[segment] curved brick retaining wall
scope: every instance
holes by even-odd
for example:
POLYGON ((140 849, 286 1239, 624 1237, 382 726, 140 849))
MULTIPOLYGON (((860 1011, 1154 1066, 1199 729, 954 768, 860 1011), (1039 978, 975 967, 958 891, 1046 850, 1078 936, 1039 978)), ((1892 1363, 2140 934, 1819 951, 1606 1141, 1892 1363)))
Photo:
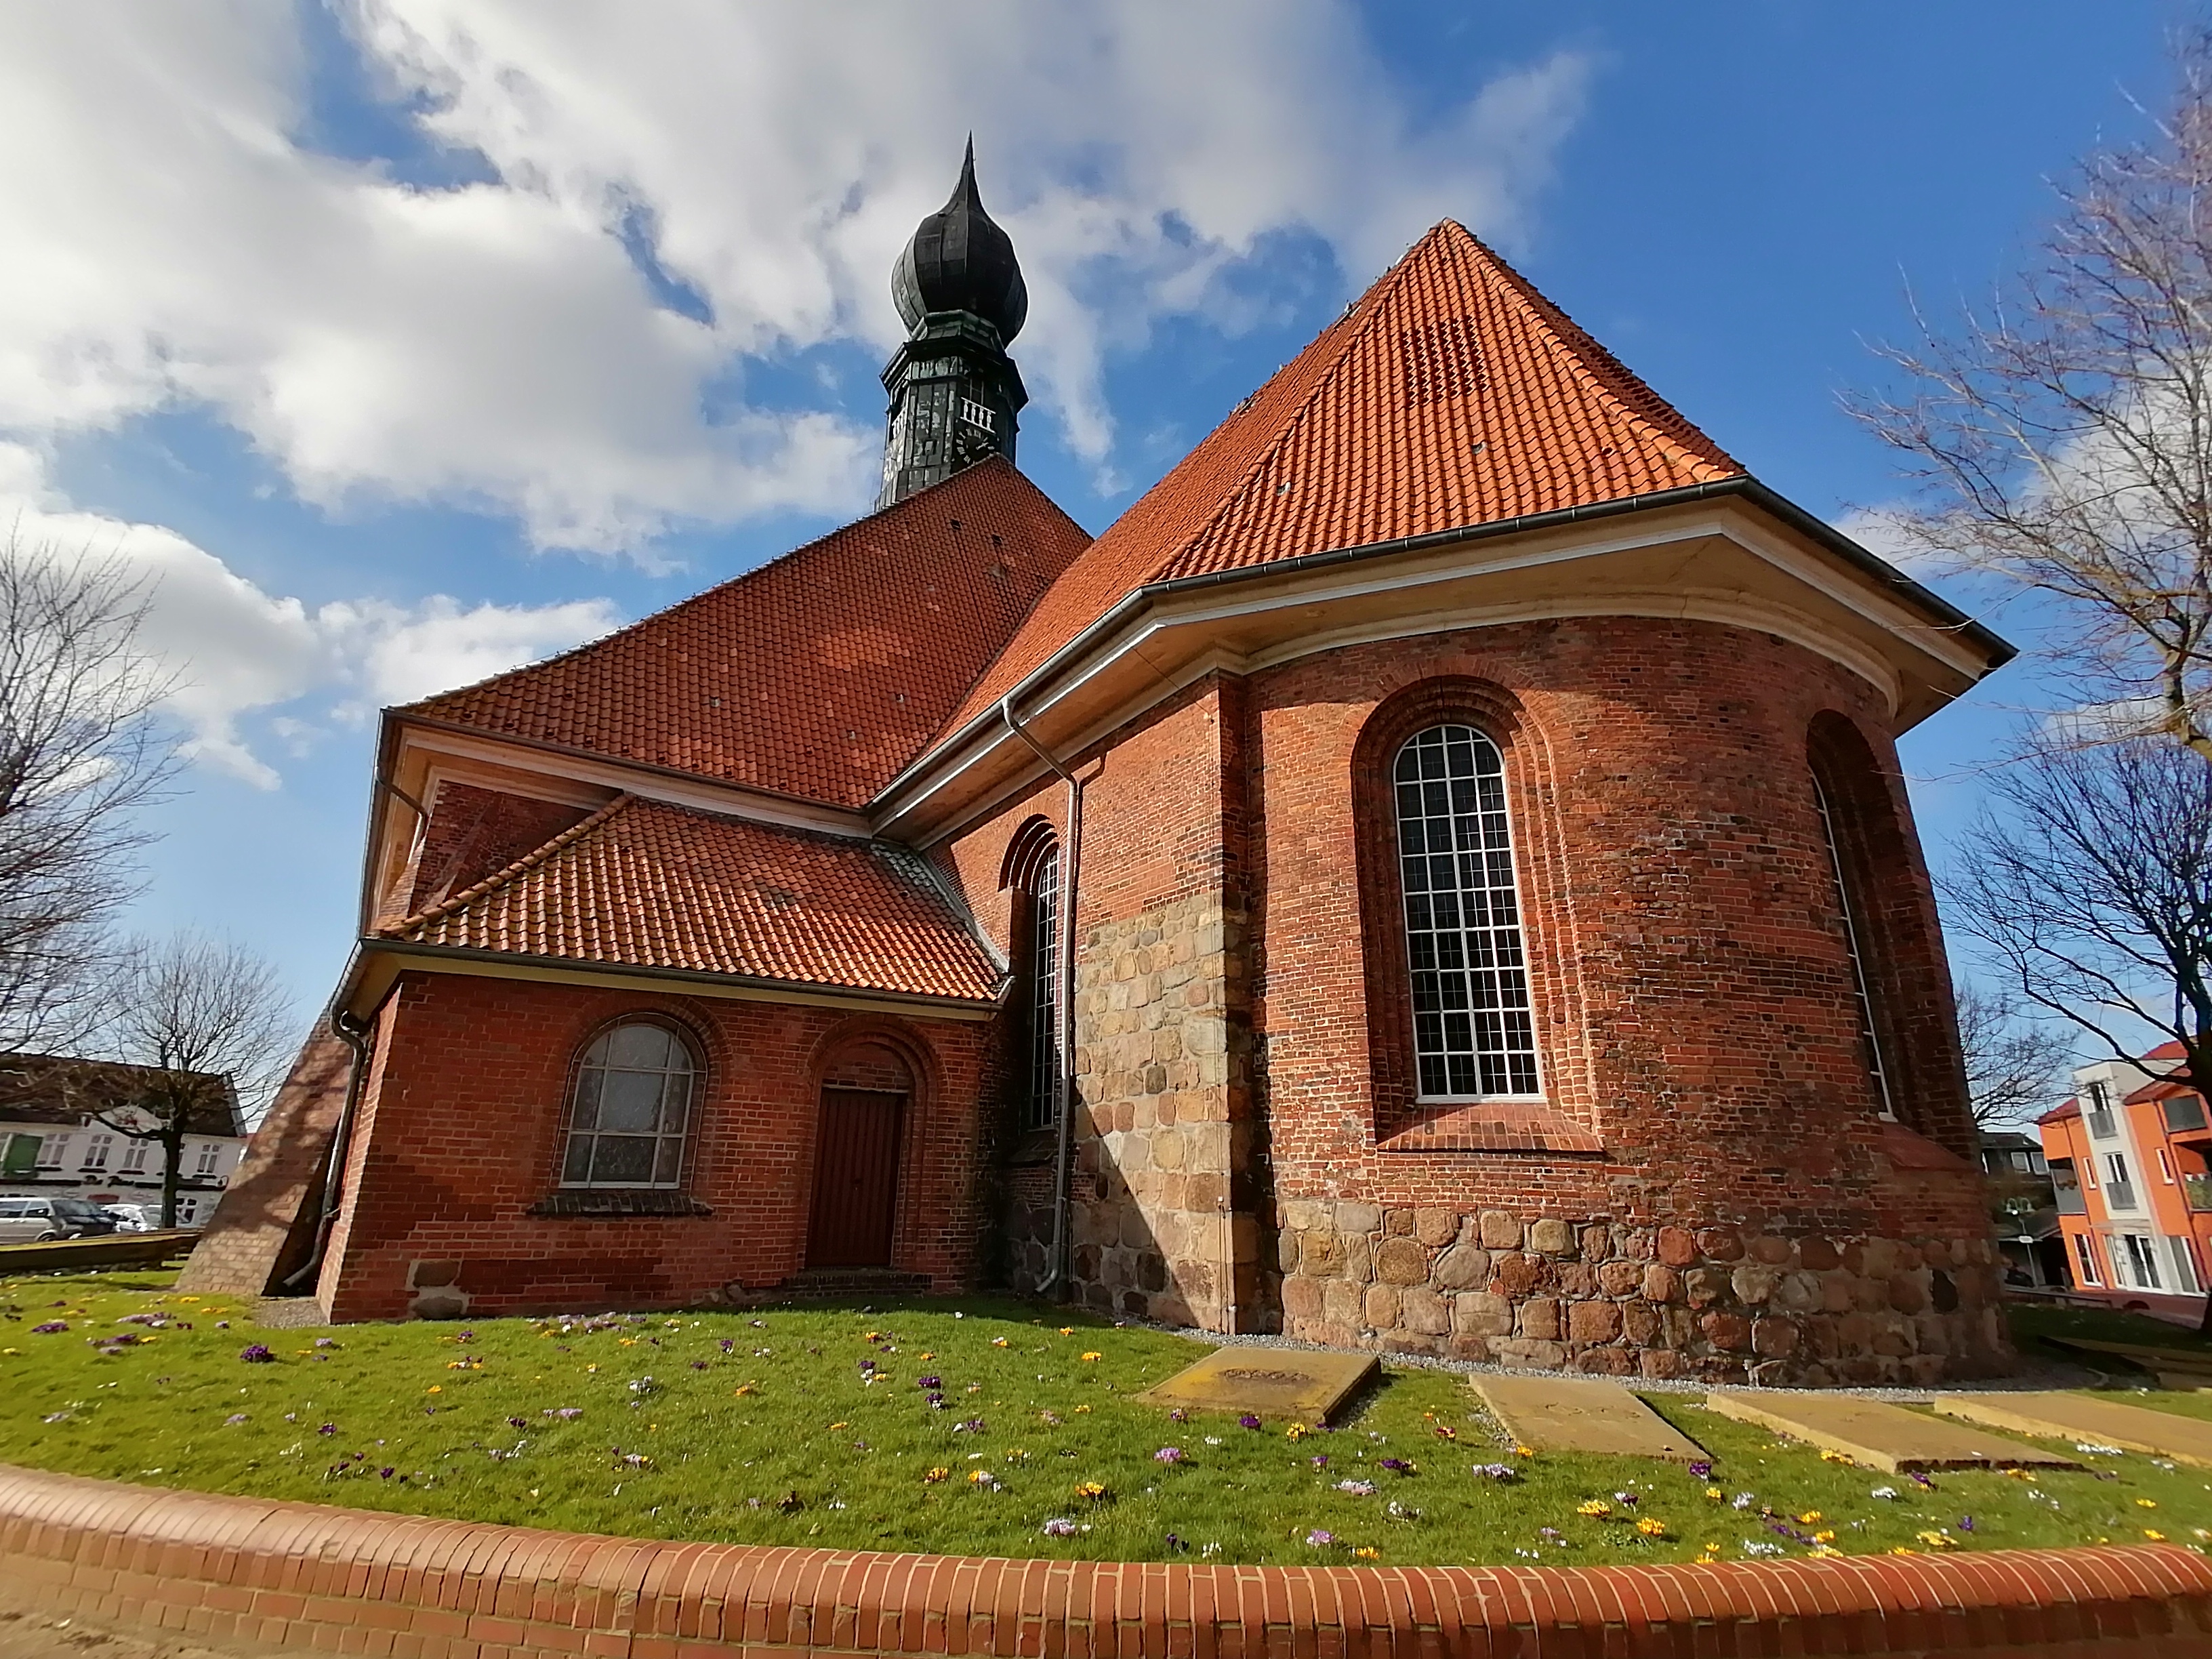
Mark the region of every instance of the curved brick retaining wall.
POLYGON ((1850 1655, 2199 1656, 2212 1652, 2212 1562, 2177 1547, 2145 1547, 1662 1567, 1431 1569, 1280 1568, 995 1560, 596 1537, 148 1488, 23 1470, 0 1469, 0 1588, 19 1604, 204 1638, 412 1659, 504 1659, 580 1653, 594 1659, 692 1659, 783 1652, 1012 1656, 1023 1659, 1414 1659, 1440 1656, 1850 1655))

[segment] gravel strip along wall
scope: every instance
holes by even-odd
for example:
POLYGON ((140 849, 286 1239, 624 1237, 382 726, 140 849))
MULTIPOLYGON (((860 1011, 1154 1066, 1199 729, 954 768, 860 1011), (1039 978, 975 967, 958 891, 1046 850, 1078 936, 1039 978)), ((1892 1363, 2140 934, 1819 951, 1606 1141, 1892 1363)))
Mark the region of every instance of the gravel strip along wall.
POLYGON ((0 1468, 0 1581, 14 1596, 61 1613, 223 1640, 411 1659, 490 1659, 579 1653, 597 1659, 684 1659, 734 1651, 1020 1656, 1024 1659, 1423 1659, 1439 1655, 1944 1655, 2199 1656, 2212 1652, 2212 1561, 2170 1546, 1644 1568, 1275 1568, 1001 1560, 605 1538, 150 1488, 0 1468))

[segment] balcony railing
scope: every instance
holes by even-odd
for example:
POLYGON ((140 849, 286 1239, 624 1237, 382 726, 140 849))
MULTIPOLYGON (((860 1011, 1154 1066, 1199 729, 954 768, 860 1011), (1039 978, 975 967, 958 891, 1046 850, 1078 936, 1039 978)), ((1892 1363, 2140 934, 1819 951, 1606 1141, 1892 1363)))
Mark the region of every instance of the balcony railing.
POLYGON ((2132 1185, 2107 1182, 2105 1189, 2106 1204, 2108 1210, 2134 1212, 2139 1207, 2132 1185))
POLYGON ((2093 1109, 2086 1115, 2086 1121, 2091 1136, 2099 1139, 2115 1139, 2118 1133, 2114 1116, 2109 1109, 2093 1109))
MULTIPOLYGON (((2069 1182, 2054 1186, 2056 1206, 2061 1215, 2084 1215, 2087 1212, 2079 1184, 2069 1182)), ((2208 1186, 2207 1207, 2212 1207, 2212 1186, 2208 1186)), ((2207 1177, 2208 1182, 2212 1182, 2212 1177, 2207 1177)))
POLYGON ((2184 1175, 2180 1180, 2185 1193, 2189 1208, 2192 1211, 2212 1212, 2212 1175, 2184 1175))
POLYGON ((2196 1095, 2181 1095, 2170 1097, 2162 1103, 2164 1117, 2169 1133, 2204 1129, 2207 1126, 2203 1101, 2196 1095))

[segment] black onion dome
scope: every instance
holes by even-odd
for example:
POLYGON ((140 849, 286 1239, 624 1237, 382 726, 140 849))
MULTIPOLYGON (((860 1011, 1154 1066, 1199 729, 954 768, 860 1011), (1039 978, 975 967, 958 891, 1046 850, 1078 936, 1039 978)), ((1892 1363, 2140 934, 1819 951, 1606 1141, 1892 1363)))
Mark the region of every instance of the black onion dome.
POLYGON ((944 208, 923 219, 898 260, 892 276, 892 295, 899 314, 911 331, 930 312, 965 311, 995 325, 1003 342, 1010 343, 1026 320, 1027 294, 1010 237, 987 214, 975 185, 971 137, 957 185, 944 208))

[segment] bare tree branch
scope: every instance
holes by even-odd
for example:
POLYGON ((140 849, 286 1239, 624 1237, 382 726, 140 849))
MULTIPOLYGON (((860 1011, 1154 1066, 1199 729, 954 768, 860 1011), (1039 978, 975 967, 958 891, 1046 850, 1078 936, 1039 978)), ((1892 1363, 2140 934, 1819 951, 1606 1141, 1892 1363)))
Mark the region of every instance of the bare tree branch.
POLYGON ((185 1139, 223 1112, 234 1093, 247 1121, 255 1119, 282 1077, 297 1035, 274 966, 239 945, 187 933, 161 941, 135 940, 125 947, 108 981, 103 1030, 109 1058, 147 1070, 126 1107, 94 1111, 102 1126, 163 1147, 162 1226, 174 1226, 185 1139))
POLYGON ((1954 988, 1972 1113, 1978 1127, 1986 1132, 2029 1122, 2055 1102, 2071 1057, 2073 1042, 2062 1030, 2024 1018, 2016 1000, 1963 981, 1954 988))
POLYGON ((1958 842, 1954 873, 1942 883, 1948 915, 2005 974, 2021 998, 2090 1034, 2117 1059, 2136 1058, 2144 1026, 2180 1043, 2192 1076, 2212 1079, 2212 761, 2162 735, 2095 747, 2046 746, 1993 779, 1981 814, 1958 842))
POLYGON ((105 926, 136 888, 132 856, 150 837, 137 812, 161 793, 173 752, 153 715, 170 686, 137 643, 147 592, 125 567, 112 560, 23 543, 11 536, 0 545, 0 1048, 66 1048, 81 1044, 97 1015, 96 985, 105 926))
POLYGON ((2063 601, 2067 663, 2131 718, 2131 734, 2164 733, 2212 759, 2212 31, 2198 30, 2178 42, 2175 101, 2152 144, 2095 152, 2059 190, 2059 212, 2037 254, 2006 293, 1947 335, 1915 310, 1921 343, 1881 352, 1910 384, 1906 395, 1850 399, 1851 411, 1899 454, 1923 491, 1922 507, 1895 520, 1911 541, 1958 568, 1995 573, 2063 601))

